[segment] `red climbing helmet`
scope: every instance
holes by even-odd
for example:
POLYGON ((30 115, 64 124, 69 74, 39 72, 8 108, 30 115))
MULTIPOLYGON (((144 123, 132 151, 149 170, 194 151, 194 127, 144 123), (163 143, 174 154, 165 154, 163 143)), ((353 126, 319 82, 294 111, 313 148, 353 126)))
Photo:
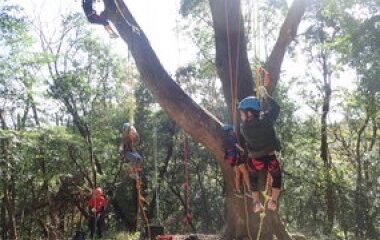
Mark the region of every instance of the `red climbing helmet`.
POLYGON ((102 188, 98 187, 97 187, 94 192, 95 192, 95 195, 98 196, 102 196, 103 195, 103 191, 102 188))

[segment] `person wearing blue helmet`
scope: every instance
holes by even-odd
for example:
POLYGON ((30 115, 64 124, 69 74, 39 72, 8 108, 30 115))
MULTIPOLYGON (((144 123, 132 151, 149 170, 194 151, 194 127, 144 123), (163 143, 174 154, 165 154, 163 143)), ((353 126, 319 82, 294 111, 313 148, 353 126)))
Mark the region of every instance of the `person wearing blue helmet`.
POLYGON ((232 125, 226 123, 223 127, 224 133, 223 146, 225 154, 225 159, 228 163, 234 170, 235 178, 235 187, 234 194, 239 197, 243 196, 242 195, 241 186, 241 177, 243 179, 248 195, 251 195, 251 190, 249 176, 245 161, 242 155, 244 151, 238 143, 237 137, 232 125))
POLYGON ((258 90, 258 94, 259 98, 252 96, 246 98, 241 101, 238 108, 240 112, 240 116, 242 121, 241 128, 241 132, 246 142, 249 153, 249 158, 247 163, 250 173, 253 191, 252 196, 254 204, 254 212, 256 213, 264 210, 264 209, 259 200, 258 181, 259 175, 259 171, 266 169, 271 175, 273 179, 272 186, 272 195, 268 202, 268 209, 273 211, 277 210, 277 202, 281 191, 282 179, 282 174, 279 162, 277 159, 275 152, 280 150, 280 143, 276 135, 274 127, 275 122, 279 114, 280 108, 273 98, 269 96, 265 87, 261 86, 258 90))
POLYGON ((133 178, 137 178, 140 172, 142 171, 141 166, 143 161, 143 157, 139 154, 136 148, 137 143, 138 145, 139 139, 139 135, 137 131, 133 125, 129 123, 124 123, 123 126, 122 140, 121 149, 121 154, 123 161, 127 163, 131 163, 132 167, 131 172, 132 172, 130 176, 133 178))

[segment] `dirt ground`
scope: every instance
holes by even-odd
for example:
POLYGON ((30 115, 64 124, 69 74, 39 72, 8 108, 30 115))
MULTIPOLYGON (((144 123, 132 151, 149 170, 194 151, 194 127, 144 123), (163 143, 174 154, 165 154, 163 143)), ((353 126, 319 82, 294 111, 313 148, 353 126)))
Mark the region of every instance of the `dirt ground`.
POLYGON ((170 235, 173 236, 173 240, 219 240, 220 238, 220 236, 218 235, 206 235, 199 234, 195 235, 170 235))

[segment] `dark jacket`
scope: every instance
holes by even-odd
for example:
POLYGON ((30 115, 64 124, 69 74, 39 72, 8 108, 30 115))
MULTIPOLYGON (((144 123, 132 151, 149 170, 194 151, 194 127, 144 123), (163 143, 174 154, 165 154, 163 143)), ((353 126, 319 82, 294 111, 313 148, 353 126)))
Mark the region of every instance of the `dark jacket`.
POLYGON ((281 149, 279 140, 276 135, 275 130, 273 126, 279 114, 280 110, 279 106, 273 99, 269 97, 267 101, 269 105, 269 111, 265 112, 261 119, 251 118, 241 124, 241 131, 246 141, 248 150, 253 158, 258 158, 266 155, 274 151, 278 151, 281 149))
POLYGON ((228 134, 225 134, 223 141, 223 148, 226 150, 231 150, 236 149, 236 145, 238 142, 236 137, 232 135, 228 134))

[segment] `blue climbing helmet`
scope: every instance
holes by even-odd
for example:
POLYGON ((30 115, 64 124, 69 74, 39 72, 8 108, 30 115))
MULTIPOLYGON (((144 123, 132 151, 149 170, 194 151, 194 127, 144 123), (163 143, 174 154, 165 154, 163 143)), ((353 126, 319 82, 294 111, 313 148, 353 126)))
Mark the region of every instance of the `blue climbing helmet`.
POLYGON ((238 109, 243 111, 247 111, 251 109, 258 111, 261 111, 261 105, 259 99, 254 96, 249 96, 240 101, 238 108, 238 109))
POLYGON ((130 127, 130 124, 126 122, 126 123, 123 124, 123 131, 124 131, 130 127))
POLYGON ((223 130, 227 132, 228 131, 229 131, 233 130, 233 126, 230 124, 224 124, 223 126, 223 130))

